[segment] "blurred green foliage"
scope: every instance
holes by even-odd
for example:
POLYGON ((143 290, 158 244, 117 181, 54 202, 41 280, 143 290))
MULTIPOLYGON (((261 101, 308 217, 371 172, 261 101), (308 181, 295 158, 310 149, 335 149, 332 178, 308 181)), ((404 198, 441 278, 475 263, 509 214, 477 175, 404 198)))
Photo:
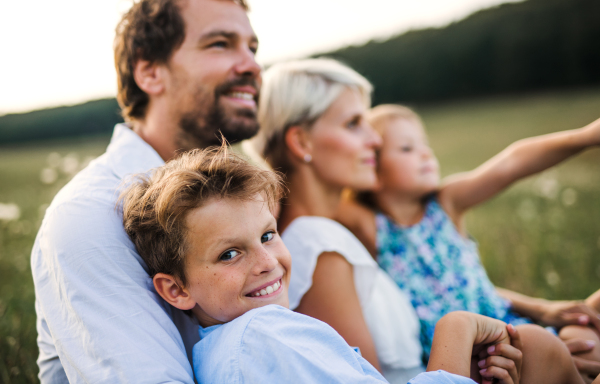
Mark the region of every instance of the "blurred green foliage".
POLYGON ((349 47, 320 55, 336 58, 346 63, 367 77, 375 85, 374 104, 393 102, 421 102, 487 95, 518 93, 524 91, 571 88, 600 83, 600 2, 596 0, 529 0, 522 2, 504 4, 475 13, 463 20, 445 27, 411 31, 382 42, 372 41, 362 46, 349 47))
MULTIPOLYGON (((573 299, 585 297, 600 287, 600 149, 594 149, 553 169, 519 183, 500 196, 473 210, 467 217, 467 227, 479 243, 483 261, 493 283, 531 295, 557 299, 573 299)), ((0 203, 18 205, 21 214, 17 219, 0 221, 0 383, 32 383, 37 381, 37 355, 33 283, 29 263, 31 248, 46 207, 56 193, 89 159, 102 153, 108 141, 95 139, 32 145, 0 150, 0 203)), ((600 89, 584 91, 474 100, 415 107, 422 115, 445 175, 474 168, 514 141, 529 136, 583 126, 600 115, 600 89)))

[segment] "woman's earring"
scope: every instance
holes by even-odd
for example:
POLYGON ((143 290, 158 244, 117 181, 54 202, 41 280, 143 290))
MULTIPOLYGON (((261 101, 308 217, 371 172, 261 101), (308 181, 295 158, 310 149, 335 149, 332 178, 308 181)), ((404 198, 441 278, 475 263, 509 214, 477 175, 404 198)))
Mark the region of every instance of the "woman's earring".
POLYGON ((305 164, 306 163, 310 163, 312 160, 312 156, 309 154, 305 154, 303 159, 304 159, 305 164))

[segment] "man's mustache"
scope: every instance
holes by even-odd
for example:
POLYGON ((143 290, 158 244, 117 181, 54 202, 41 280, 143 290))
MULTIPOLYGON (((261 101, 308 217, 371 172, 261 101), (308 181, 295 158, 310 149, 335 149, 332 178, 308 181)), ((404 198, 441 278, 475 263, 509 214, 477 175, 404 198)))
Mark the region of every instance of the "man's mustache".
POLYGON ((224 95, 231 92, 232 88, 239 86, 249 86, 253 87, 256 91, 255 100, 258 100, 260 90, 258 85, 256 79, 247 77, 242 77, 235 79, 222 84, 216 87, 215 92, 215 100, 220 96, 224 95))

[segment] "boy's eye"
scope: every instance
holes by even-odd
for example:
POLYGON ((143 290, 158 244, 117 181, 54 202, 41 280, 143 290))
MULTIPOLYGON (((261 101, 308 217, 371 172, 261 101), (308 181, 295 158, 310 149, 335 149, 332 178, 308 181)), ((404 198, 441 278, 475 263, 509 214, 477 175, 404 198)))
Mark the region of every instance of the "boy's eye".
POLYGON ((240 254, 240 252, 236 250, 229 250, 225 252, 219 257, 220 262, 221 261, 227 261, 231 260, 236 257, 240 254))
POLYGON ((264 243, 269 241, 273 239, 275 234, 275 233, 271 231, 266 233, 261 236, 261 242, 264 243))

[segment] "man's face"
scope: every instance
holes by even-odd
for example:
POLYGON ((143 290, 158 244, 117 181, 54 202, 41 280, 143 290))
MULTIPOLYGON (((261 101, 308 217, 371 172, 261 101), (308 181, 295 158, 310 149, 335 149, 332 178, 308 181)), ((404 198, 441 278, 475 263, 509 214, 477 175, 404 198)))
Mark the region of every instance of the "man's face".
POLYGON ((255 135, 258 130, 258 123, 256 118, 258 95, 261 83, 260 68, 255 59, 258 42, 244 9, 232 1, 218 0, 190 0, 181 3, 181 13, 185 23, 186 35, 181 47, 175 51, 167 64, 167 71, 165 93, 169 99, 170 109, 181 130, 178 139, 178 144, 183 150, 219 144, 221 134, 231 143, 246 139, 255 135))

